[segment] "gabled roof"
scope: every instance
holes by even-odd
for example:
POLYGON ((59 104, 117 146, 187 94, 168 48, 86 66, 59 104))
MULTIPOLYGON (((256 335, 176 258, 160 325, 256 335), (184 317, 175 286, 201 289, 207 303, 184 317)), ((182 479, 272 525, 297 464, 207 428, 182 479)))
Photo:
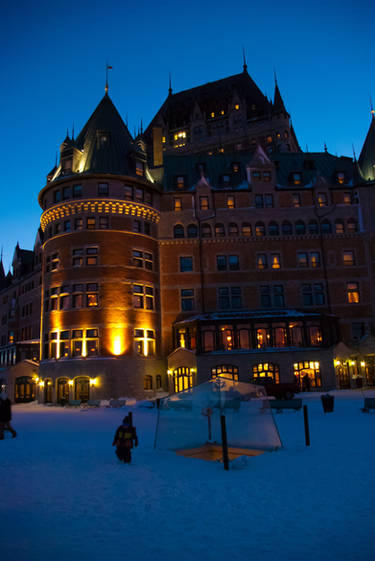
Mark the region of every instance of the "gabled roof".
POLYGON ((374 170, 375 162, 375 117, 373 113, 371 120, 370 126, 363 146, 358 160, 359 165, 363 176, 365 180, 375 180, 375 168, 374 170))
POLYGON ((106 93, 80 133, 74 143, 75 147, 83 151, 83 165, 81 164, 80 169, 81 173, 89 172, 100 173, 111 173, 129 175, 135 175, 135 168, 131 155, 135 150, 133 140, 128 130, 116 108, 107 93, 106 93), (100 136, 106 132, 108 138, 106 142, 101 142, 100 136))
POLYGON ((228 110, 235 96, 246 103, 247 118, 249 118, 260 115, 264 116, 269 114, 271 110, 271 106, 267 98, 261 91, 246 71, 242 73, 209 83, 174 94, 170 93, 159 111, 148 128, 149 129, 159 114, 161 114, 165 122, 168 122, 170 129, 178 128, 187 124, 191 118, 196 103, 203 115, 207 118, 212 111, 228 110), (255 109, 251 108, 255 105, 255 109))

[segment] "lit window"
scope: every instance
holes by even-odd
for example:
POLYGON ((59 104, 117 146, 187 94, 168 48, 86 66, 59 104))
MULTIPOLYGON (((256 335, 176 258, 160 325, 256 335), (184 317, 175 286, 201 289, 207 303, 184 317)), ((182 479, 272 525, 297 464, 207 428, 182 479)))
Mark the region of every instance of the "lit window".
POLYGON ((252 170, 252 175, 253 179, 257 181, 261 179, 260 178, 261 176, 260 171, 254 170, 253 172, 252 170))
POLYGON ((215 113, 213 112, 211 112, 211 116, 210 114, 211 118, 213 118, 215 117, 215 113))
POLYGON ((142 203, 144 200, 144 191, 142 188, 136 187, 135 190, 135 200, 138 202, 142 203))
POLYGON ((143 176, 144 174, 144 163, 139 161, 136 161, 136 175, 139 176, 143 176))
POLYGON ((214 378, 221 377, 233 380, 234 381, 238 381, 238 367, 231 365, 221 365, 219 366, 213 367, 211 370, 211 377, 214 378))
POLYGON ((215 224, 215 236, 218 237, 224 237, 225 235, 225 229, 223 224, 219 223, 220 224, 215 224))
POLYGON ((299 193, 293 193, 292 196, 292 206, 296 208, 297 207, 301 207, 301 197, 299 193))
POLYGON ((350 192, 345 192, 343 195, 343 204, 347 205, 351 205, 352 203, 352 193, 350 192))
POLYGON ((241 229, 242 235, 245 237, 249 237, 252 235, 251 224, 249 223, 243 223, 241 229))
POLYGON ((236 208, 235 207, 235 197, 232 195, 228 195, 227 198, 227 208, 232 209, 236 208))
POLYGON ((319 268, 320 266, 320 254, 317 252, 311 252, 310 251, 309 256, 310 267, 315 268, 319 268))
POLYGON ((271 180, 271 172, 267 171, 264 171, 263 174, 263 181, 268 182, 272 181, 271 180))
POLYGON ((205 211, 209 209, 209 201, 207 196, 200 196, 199 201, 200 199, 200 210, 205 211))
POLYGON ((76 218, 74 224, 76 230, 80 230, 83 229, 83 219, 81 218, 76 218))
POLYGON ((133 196, 133 187, 129 185, 124 185, 124 198, 130 200, 132 200, 133 196))
POLYGON ((302 174, 299 172, 293 172, 292 175, 292 182, 294 185, 298 185, 302 184, 302 174))
POLYGON ((336 220, 335 223, 335 233, 339 235, 344 234, 345 230, 344 229, 344 224, 342 220, 336 220))
POLYGON ((73 249, 72 253, 73 257, 72 258, 72 262, 73 266, 81 266, 83 263, 83 249, 81 248, 79 249, 73 249))
POLYGON ((155 352, 155 334, 154 330, 136 329, 134 331, 134 341, 135 349, 136 353, 145 356, 154 356, 155 352))
POLYGON ((320 207, 327 206, 327 195, 324 193, 318 193, 317 198, 317 205, 320 207))
POLYGON ((176 180, 176 184, 177 188, 184 188, 185 184, 185 177, 183 176, 177 176, 176 180))
POLYGON ((353 266, 355 263, 354 252, 349 250, 345 250, 347 251, 343 251, 343 265, 346 266, 353 266))
POLYGON ((345 182, 345 173, 343 172, 337 172, 337 182, 340 184, 344 184, 345 182))
POLYGON ((102 229, 108 229, 109 227, 109 217, 105 216, 100 216, 99 219, 99 228, 102 229))
POLYGON ((233 162, 232 165, 232 172, 235 173, 239 173, 240 169, 240 163, 238 162, 233 162))
POLYGON ((97 265, 98 255, 98 248, 96 247, 89 247, 87 248, 86 249, 86 265, 97 265))
POLYGON ((267 255, 265 254, 258 254, 257 257, 257 269, 259 270, 263 270, 267 268, 267 255))
POLYGON ((174 198, 173 203, 174 201, 174 206, 173 210, 176 212, 178 212, 182 210, 182 199, 180 198, 174 198))
POLYGON ((348 303, 360 303, 359 284, 356 282, 350 282, 352 283, 347 283, 347 299, 348 303))
POLYGON ((352 233, 356 233, 357 231, 357 222, 353 219, 349 219, 347 222, 347 228, 348 232, 352 233))
POLYGON ((240 108, 239 104, 235 104, 234 108, 237 112, 240 108))
POLYGON ((230 223, 228 226, 228 235, 231 236, 238 236, 238 228, 237 224, 233 223, 230 223))
POLYGON ((265 235, 265 227, 263 223, 257 223, 255 226, 255 233, 257 237, 261 237, 265 235))
POLYGON ((266 138, 266 142, 267 144, 271 144, 273 141, 273 139, 271 135, 267 135, 266 138))
POLYGON ((280 269, 280 254, 271 254, 271 265, 272 269, 280 269))
POLYGON ((96 224, 95 217, 88 217, 87 220, 87 229, 91 230, 94 229, 95 229, 96 224))
POLYGON ((86 295, 86 303, 87 307, 97 307, 98 305, 98 284, 94 283, 88 283, 86 287, 87 292, 86 295))

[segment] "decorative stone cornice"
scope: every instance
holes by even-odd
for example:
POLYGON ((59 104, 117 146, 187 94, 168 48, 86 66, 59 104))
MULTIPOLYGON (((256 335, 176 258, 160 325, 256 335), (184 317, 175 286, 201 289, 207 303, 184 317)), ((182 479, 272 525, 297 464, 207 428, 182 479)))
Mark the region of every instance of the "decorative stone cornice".
POLYGON ((131 201, 126 201, 113 199, 109 200, 97 199, 81 199, 76 201, 67 201, 54 206, 43 213, 41 217, 41 226, 44 231, 48 225, 58 220, 68 218, 83 213, 107 215, 125 215, 137 217, 156 223, 160 221, 160 212, 154 209, 140 203, 135 203, 131 201))

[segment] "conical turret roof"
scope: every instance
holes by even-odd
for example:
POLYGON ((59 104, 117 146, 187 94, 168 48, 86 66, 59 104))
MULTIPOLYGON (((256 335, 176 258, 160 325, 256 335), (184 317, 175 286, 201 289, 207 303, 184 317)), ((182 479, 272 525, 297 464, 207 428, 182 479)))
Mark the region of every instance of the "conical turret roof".
POLYGON ((358 160, 358 163, 362 172, 362 174, 365 180, 375 180, 375 118, 373 113, 371 120, 371 123, 363 146, 358 160))
POLYGON ((107 93, 106 93, 80 133, 75 141, 75 146, 82 151, 82 159, 80 167, 80 173, 111 173, 129 175, 135 175, 135 170, 134 157, 136 150, 132 137, 116 108, 107 93))
POLYGON ((274 98, 273 107, 273 114, 278 115, 278 114, 282 114, 286 116, 288 116, 288 114, 285 107, 277 82, 275 84, 274 98))

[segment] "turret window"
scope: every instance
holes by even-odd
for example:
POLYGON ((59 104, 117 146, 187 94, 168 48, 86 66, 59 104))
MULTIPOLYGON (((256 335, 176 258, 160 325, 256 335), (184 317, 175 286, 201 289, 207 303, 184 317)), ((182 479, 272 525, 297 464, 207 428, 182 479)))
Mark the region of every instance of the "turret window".
POLYGON ((88 285, 87 283, 86 303, 87 307, 97 307, 99 303, 98 286, 98 284, 94 283, 89 283, 88 285))
POLYGON ((53 197, 54 203, 60 202, 61 200, 61 191, 59 190, 55 190, 53 193, 53 197))
POLYGON ((73 198, 78 198, 82 197, 82 185, 73 185, 73 198))
POLYGON ((109 194, 109 187, 108 183, 99 183, 98 186, 98 196, 108 196, 109 194))
POLYGON ((137 161, 136 164, 136 175, 139 176, 143 176, 144 174, 144 163, 139 161, 137 161))
POLYGON ((87 228, 88 230, 92 230, 95 229, 96 226, 96 222, 95 217, 88 217, 87 220, 86 225, 87 223, 87 228))
POLYGON ((137 250, 133 250, 133 264, 135 267, 144 268, 148 270, 152 270, 153 268, 153 255, 150 253, 137 250))
POLYGON ((71 230, 71 224, 70 220, 66 220, 65 222, 64 220, 64 232, 70 232, 71 230))
POLYGON ((63 200, 66 200, 71 198, 71 187, 64 187, 63 190, 63 200))
POLYGON ((133 286, 133 307, 139 309, 154 310, 154 291, 153 287, 135 284, 133 286))
POLYGON ((100 216, 99 219, 99 228, 102 229, 108 229, 109 227, 109 217, 105 216, 100 216))
POLYGON ((328 202, 327 201, 327 195, 324 193, 318 193, 317 198, 317 205, 320 207, 327 206, 328 202))

